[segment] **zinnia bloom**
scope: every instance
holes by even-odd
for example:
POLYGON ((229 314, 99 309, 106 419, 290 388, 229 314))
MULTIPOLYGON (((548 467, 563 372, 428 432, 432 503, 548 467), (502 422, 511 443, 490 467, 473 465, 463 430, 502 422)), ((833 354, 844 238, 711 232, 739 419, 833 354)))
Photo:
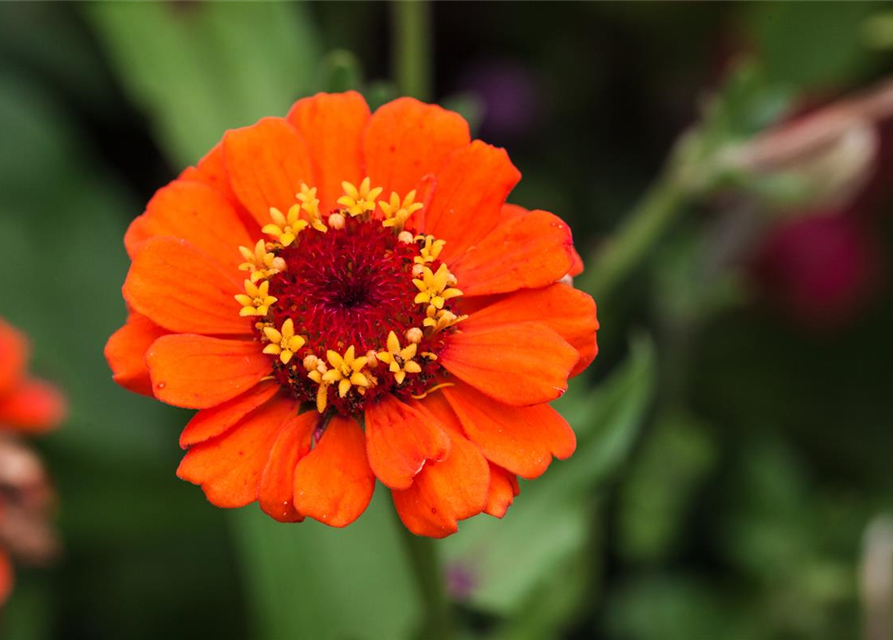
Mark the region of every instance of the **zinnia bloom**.
POLYGON ((251 127, 230 131, 206 157, 156 194, 126 234, 125 244, 133 262, 122 290, 131 315, 105 348, 115 379, 125 387, 177 406, 200 409, 181 434, 180 445, 189 449, 177 471, 180 478, 201 485, 209 501, 221 507, 240 507, 257 500, 267 515, 284 522, 310 517, 337 528, 353 522, 369 504, 377 478, 392 491, 396 508, 404 524, 416 534, 441 537, 457 531, 457 521, 484 512, 501 518, 518 492, 517 476, 534 479, 545 471, 552 459, 570 457, 576 445, 573 430, 549 404, 566 390, 568 377, 579 373, 596 356, 596 308, 591 298, 561 281, 582 269, 567 225, 550 213, 504 204, 520 176, 504 151, 470 139, 467 123, 457 114, 410 99, 398 99, 371 114, 361 95, 353 92, 300 99, 285 118, 266 118, 251 127))
POLYGON ((29 352, 28 342, 21 333, 0 319, 0 605, 7 599, 13 583, 12 565, 6 550, 11 551, 15 557, 31 563, 41 563, 50 557, 55 549, 55 536, 49 524, 49 508, 52 502, 52 495, 40 461, 35 455, 16 441, 17 434, 30 434, 43 432, 57 425, 63 420, 66 410, 66 403, 60 392, 50 384, 30 377, 26 371, 29 352))

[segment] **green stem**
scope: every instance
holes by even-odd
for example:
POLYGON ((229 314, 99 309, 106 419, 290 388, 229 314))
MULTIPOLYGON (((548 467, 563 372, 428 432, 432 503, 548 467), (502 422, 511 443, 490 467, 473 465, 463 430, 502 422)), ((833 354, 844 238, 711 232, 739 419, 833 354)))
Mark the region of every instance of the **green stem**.
POLYGON ((668 172, 652 186, 636 207, 626 218, 617 232, 588 262, 586 272, 575 282, 578 287, 593 294, 597 300, 611 296, 616 288, 642 263, 673 221, 685 210, 686 190, 673 172, 668 172))
POLYGON ((402 522, 397 522, 405 550, 414 574, 418 590, 422 597, 424 618, 418 636, 419 640, 451 640, 453 634, 450 605, 445 589, 446 585, 439 557, 433 539, 417 536, 408 531, 402 522))
POLYGON ((395 44, 392 63, 393 75, 401 94, 414 97, 424 101, 431 99, 432 43, 430 4, 427 0, 404 0, 391 3, 395 44))

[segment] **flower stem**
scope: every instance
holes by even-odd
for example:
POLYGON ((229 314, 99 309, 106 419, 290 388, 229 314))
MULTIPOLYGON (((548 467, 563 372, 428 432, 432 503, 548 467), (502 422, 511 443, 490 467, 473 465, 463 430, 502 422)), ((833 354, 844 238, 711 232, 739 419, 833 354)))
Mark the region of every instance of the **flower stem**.
POLYGON ((392 64, 393 76, 402 95, 411 96, 424 101, 430 100, 431 94, 432 38, 430 3, 426 0, 403 0, 391 3, 395 47, 394 45, 392 64))
POLYGON ((667 229, 685 209, 686 199, 686 190, 674 171, 666 173, 654 184, 624 221, 614 236, 608 240, 588 262, 586 271, 576 282, 578 287, 593 294, 597 300, 613 295, 615 289, 643 262, 667 229))
POLYGON ((423 609, 423 620, 417 637, 421 640, 451 640, 453 634, 450 605, 445 588, 445 581, 436 547, 432 539, 412 534, 398 519, 398 526, 406 553, 414 575, 417 587, 422 599, 423 609))

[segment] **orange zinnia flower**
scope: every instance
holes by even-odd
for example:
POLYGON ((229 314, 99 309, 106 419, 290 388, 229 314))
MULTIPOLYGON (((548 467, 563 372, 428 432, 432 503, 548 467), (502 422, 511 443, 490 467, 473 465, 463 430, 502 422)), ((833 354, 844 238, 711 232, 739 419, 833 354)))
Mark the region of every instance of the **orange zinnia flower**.
POLYGON ((36 456, 15 441, 15 433, 31 434, 42 432, 60 424, 66 412, 66 403, 60 392, 50 384, 28 377, 26 370, 29 351, 27 338, 0 318, 0 544, 0 605, 8 598, 13 582, 12 566, 5 549, 10 548, 16 556, 31 562, 41 562, 51 555, 55 547, 54 536, 48 524, 47 508, 51 501, 51 493, 40 462, 36 456))
POLYGON ((579 373, 596 356, 596 308, 591 298, 560 281, 582 269, 567 225, 554 215, 504 204, 520 176, 504 151, 470 139, 467 123, 457 114, 410 99, 398 99, 371 114, 361 95, 352 92, 298 100, 286 118, 266 118, 252 126, 230 132, 206 157, 157 193, 124 240, 133 262, 122 291, 131 311, 127 323, 110 340, 105 351, 116 380, 123 386, 180 407, 200 409, 181 434, 180 443, 187 451, 177 475, 202 487, 210 502, 221 507, 239 507, 257 500, 264 511, 279 521, 298 521, 308 516, 338 528, 354 521, 369 504, 377 478, 391 489, 402 522, 415 533, 439 538, 457 531, 457 521, 483 512, 502 517, 518 491, 517 476, 532 478, 543 473, 553 457, 569 457, 576 446, 572 429, 547 403, 564 393, 568 377, 579 373))

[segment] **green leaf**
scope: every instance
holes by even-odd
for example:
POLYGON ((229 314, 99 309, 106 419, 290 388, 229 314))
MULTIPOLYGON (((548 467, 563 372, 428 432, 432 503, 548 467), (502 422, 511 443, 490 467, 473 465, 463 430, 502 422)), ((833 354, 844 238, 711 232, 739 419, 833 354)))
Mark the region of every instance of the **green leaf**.
POLYGON ((534 481, 523 483, 521 493, 502 521, 484 517, 474 518, 461 525, 459 534, 442 542, 451 570, 467 572, 475 585, 470 594, 470 605, 508 618, 516 615, 535 616, 539 599, 533 597, 541 587, 560 574, 560 569, 581 558, 594 514, 593 494, 626 458, 654 393, 655 369, 653 346, 649 340, 639 339, 634 342, 630 358, 590 396, 583 388, 574 386, 559 404, 559 408, 575 429, 578 437, 577 451, 569 460, 555 463, 544 476, 534 481))
POLYGON ((399 93, 396 86, 392 82, 385 80, 376 80, 368 83, 364 90, 364 94, 371 110, 374 111, 385 104, 399 97, 399 93))
POLYGON ((360 519, 345 529, 334 529, 310 520, 297 525, 285 525, 274 521, 254 507, 234 512, 231 519, 241 551, 248 596, 254 603, 256 639, 267 640, 286 638, 311 638, 315 640, 371 640, 408 638, 420 620, 420 604, 403 550, 392 505, 380 486, 370 506, 360 519))
POLYGON ((230 596, 233 568, 218 532, 223 516, 173 474, 181 453, 175 436, 186 420, 183 413, 122 389, 114 383, 102 351, 107 338, 123 323, 126 313, 120 290, 129 263, 122 243, 126 213, 141 210, 77 136, 77 129, 58 108, 57 99, 23 79, 0 69, 0 122, 10 129, 0 139, 0 268, 8 276, 0 279, 0 314, 30 335, 35 373, 62 387, 69 400, 69 418, 61 428, 32 443, 45 453, 46 466, 59 494, 59 525, 65 557, 44 575, 20 572, 22 588, 4 610, 4 637, 40 638, 40 623, 52 623, 52 611, 71 621, 71 614, 97 637, 157 638, 171 635, 187 616, 205 618, 202 630, 216 636, 239 622, 238 606, 221 612, 220 603, 230 596), (34 592, 26 581, 32 576, 39 581, 51 578, 60 587, 34 592), (187 562, 202 563, 204 571, 182 571, 187 562), (163 590, 167 596, 147 608, 144 603, 163 590))
POLYGON ((323 91, 330 92, 342 92, 350 90, 359 90, 362 84, 363 75, 361 65, 354 54, 346 50, 336 50, 327 54, 323 60, 320 72, 321 76, 320 85, 323 91))
POLYGON ((755 3, 747 6, 747 20, 761 59, 771 81, 792 84, 801 89, 819 89, 848 84, 869 72, 874 65, 871 52, 864 44, 862 26, 865 19, 883 5, 878 3, 853 1, 840 3, 806 2, 778 3, 755 3))
POLYGON ((675 549, 701 481, 712 468, 718 454, 706 428, 695 419, 685 413, 675 412, 660 417, 656 422, 634 464, 626 475, 620 493, 617 540, 620 551, 626 558, 641 562, 654 562, 664 559, 675 549))
POLYGON ((268 3, 206 2, 200 3, 92 3, 86 6, 87 16, 114 64, 121 83, 150 119, 171 160, 178 166, 194 163, 217 143, 225 130, 250 124, 263 116, 283 115, 295 99, 309 92, 320 58, 318 41, 302 3, 268 3))

